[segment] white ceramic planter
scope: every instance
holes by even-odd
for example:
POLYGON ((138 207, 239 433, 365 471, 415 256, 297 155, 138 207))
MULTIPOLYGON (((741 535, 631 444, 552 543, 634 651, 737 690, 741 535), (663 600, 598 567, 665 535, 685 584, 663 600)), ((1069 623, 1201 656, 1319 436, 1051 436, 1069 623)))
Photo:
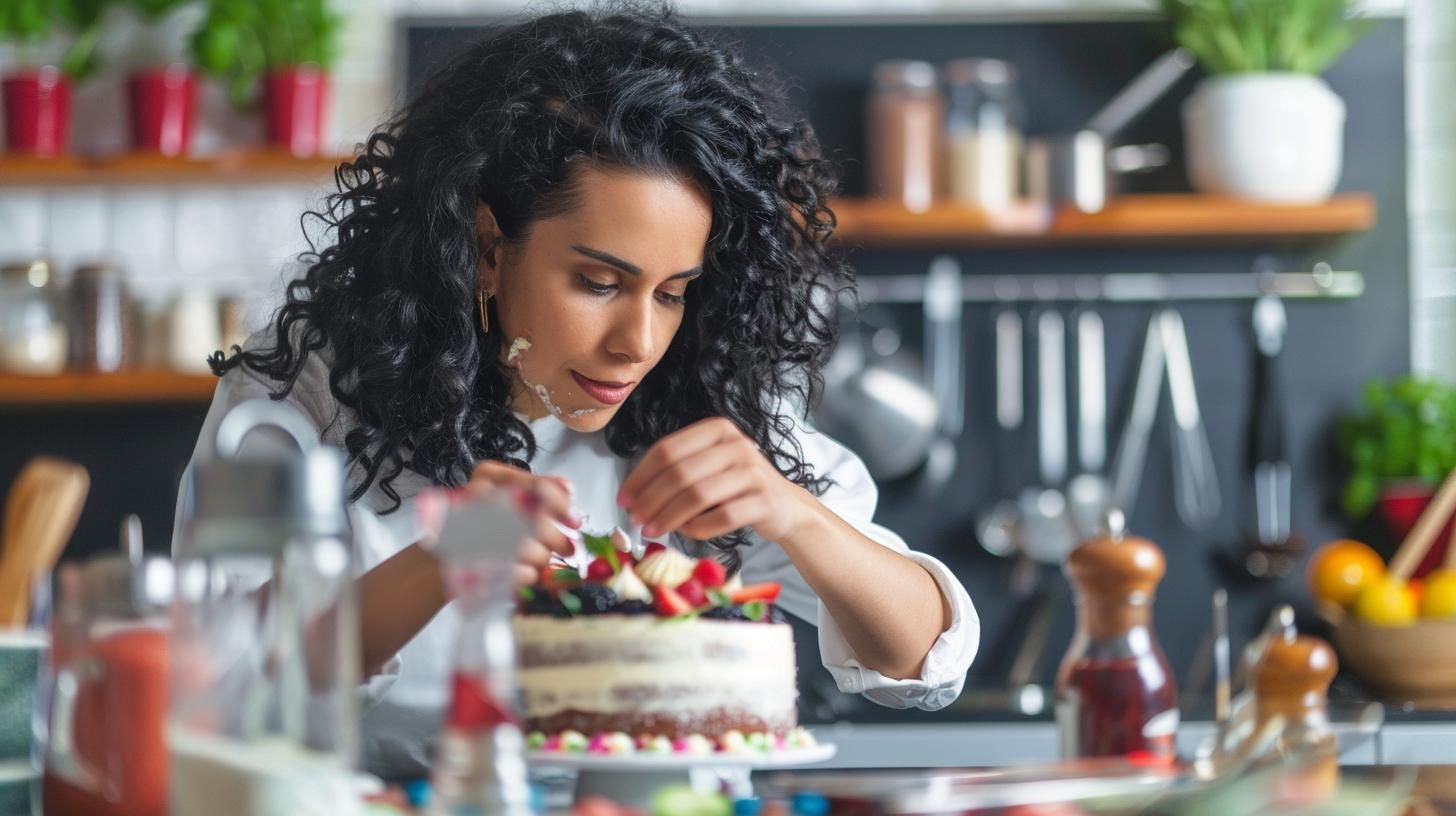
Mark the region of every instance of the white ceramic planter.
POLYGON ((1197 191, 1277 203, 1306 204, 1325 201, 1336 187, 1342 169, 1345 104, 1321 78, 1315 76, 1287 73, 1220 75, 1203 80, 1183 105, 1187 166, 1191 182, 1197 191))

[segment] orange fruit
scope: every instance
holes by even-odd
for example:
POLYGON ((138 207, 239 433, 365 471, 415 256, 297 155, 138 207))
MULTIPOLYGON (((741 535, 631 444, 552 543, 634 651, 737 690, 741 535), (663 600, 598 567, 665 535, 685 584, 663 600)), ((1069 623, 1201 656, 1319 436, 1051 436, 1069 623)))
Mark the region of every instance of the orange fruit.
POLYGON ((1441 568, 1433 571, 1426 576, 1424 593, 1419 599, 1421 614, 1425 618, 1443 619, 1456 617, 1456 570, 1441 568))
POLYGON ((1389 577, 1382 577, 1362 589, 1356 600, 1354 610, 1357 617, 1369 624, 1376 626, 1404 626, 1414 623, 1417 617, 1417 604, 1413 593, 1405 582, 1389 577))
POLYGON ((1311 559, 1308 574, 1311 592, 1317 597, 1344 607, 1352 605, 1362 590, 1385 575, 1385 565, 1379 554, 1368 546, 1356 540, 1343 539, 1330 542, 1321 547, 1311 559))

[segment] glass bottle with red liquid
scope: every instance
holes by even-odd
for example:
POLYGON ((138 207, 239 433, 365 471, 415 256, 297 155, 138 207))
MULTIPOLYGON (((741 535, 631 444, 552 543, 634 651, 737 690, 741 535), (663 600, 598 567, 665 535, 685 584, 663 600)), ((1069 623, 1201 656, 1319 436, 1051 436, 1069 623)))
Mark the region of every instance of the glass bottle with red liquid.
POLYGON ((460 614, 450 700, 433 768, 430 813, 439 816, 529 816, 533 813, 524 757, 524 740, 516 705, 515 648, 511 619, 515 606, 512 597, 512 567, 516 550, 529 531, 522 515, 532 510, 526 497, 498 493, 467 500, 456 499, 444 512, 443 527, 434 545, 446 587, 460 614))
POLYGON ((1166 569, 1161 551, 1151 540, 1125 535, 1122 513, 1110 511, 1105 535, 1083 542, 1068 557, 1064 568, 1077 593, 1077 631, 1058 672, 1056 714, 1064 758, 1125 757, 1155 765, 1170 764, 1176 759, 1175 742, 1179 719, 1175 678, 1153 631, 1152 606, 1156 588, 1166 569))

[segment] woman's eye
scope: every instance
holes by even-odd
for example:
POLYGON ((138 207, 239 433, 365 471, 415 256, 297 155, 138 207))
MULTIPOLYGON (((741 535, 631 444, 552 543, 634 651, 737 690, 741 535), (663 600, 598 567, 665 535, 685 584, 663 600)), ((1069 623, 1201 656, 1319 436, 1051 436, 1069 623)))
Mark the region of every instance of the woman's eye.
POLYGON ((581 285, 589 292, 598 295, 606 295, 611 293, 617 289, 617 286, 613 284, 601 284, 583 275, 578 276, 581 285))
POLYGON ((685 294, 674 294, 666 292, 659 292, 657 295, 660 301, 670 305, 679 306, 685 304, 685 294))

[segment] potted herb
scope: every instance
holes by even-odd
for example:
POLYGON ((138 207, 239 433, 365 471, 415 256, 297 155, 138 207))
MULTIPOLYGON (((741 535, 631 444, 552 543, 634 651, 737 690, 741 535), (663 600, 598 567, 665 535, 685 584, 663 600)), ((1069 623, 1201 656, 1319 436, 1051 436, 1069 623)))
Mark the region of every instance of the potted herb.
POLYGON ((1160 0, 1178 42, 1196 55, 1209 74, 1184 104, 1183 114, 1189 176, 1198 190, 1278 203, 1307 204, 1325 201, 1335 189, 1342 169, 1345 104, 1319 75, 1369 28, 1366 22, 1351 19, 1351 0, 1160 0))
MULTIPOLYGON (((1354 521, 1362 519, 1375 510, 1398 540, 1404 538, 1446 475, 1456 468, 1456 389, 1431 380, 1407 376, 1394 381, 1374 380, 1365 386, 1360 411, 1341 419, 1338 429, 1338 449, 1350 472, 1341 494, 1341 510, 1354 521)), ((1417 571, 1418 576, 1439 565, 1449 534, 1449 529, 1439 537, 1440 546, 1432 547, 1417 571)))
POLYGON ((65 152, 69 144, 72 83, 89 77, 100 66, 96 50, 101 34, 103 17, 111 0, 5 0, 0 6, 0 41, 10 41, 17 47, 17 67, 0 79, 3 92, 6 144, 8 151, 39 156, 54 156, 65 152), (61 28, 69 29, 74 36, 57 66, 42 57, 61 28))
POLYGON ((241 105, 252 99, 261 83, 269 142, 295 155, 313 155, 319 152, 329 86, 327 73, 335 58, 341 19, 329 10, 327 0, 207 0, 207 14, 191 43, 198 62, 205 70, 228 80, 233 101, 241 105))
MULTIPOLYGON (((153 43, 141 59, 139 66, 131 71, 127 81, 132 145, 135 150, 170 156, 186 155, 189 151, 197 104, 197 74, 187 62, 178 59, 174 49, 153 43)), ((163 29, 168 18, 182 8, 193 4, 191 0, 128 0, 128 4, 140 14, 146 30, 155 31, 163 29)))

